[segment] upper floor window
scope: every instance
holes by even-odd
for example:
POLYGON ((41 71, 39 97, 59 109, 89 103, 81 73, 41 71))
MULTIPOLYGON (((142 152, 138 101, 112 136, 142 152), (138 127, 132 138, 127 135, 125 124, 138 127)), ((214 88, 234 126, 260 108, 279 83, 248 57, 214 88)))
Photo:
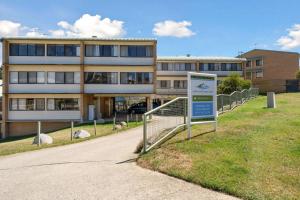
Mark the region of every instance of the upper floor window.
POLYGON ((47 82, 53 84, 79 84, 80 82, 80 72, 48 72, 47 75, 47 82))
POLYGON ((158 88, 162 89, 166 89, 170 88, 171 83, 170 85, 171 81, 169 80, 158 80, 157 83, 158 88))
POLYGON ((191 71, 192 70, 192 66, 191 63, 185 63, 185 71, 191 71))
POLYGON ((174 80, 174 88, 177 89, 186 89, 187 87, 187 81, 185 80, 174 80))
POLYGON ((80 47, 79 45, 67 44, 66 45, 62 44, 48 44, 47 47, 47 56, 79 56, 80 54, 80 47))
POLYGON ((227 64, 225 63, 221 63, 221 71, 227 71, 227 64))
POLYGON ((33 71, 29 72, 25 72, 22 71, 18 72, 10 72, 10 83, 13 84, 41 84, 45 83, 45 73, 43 72, 35 72, 33 71))
POLYGON ((168 71, 168 63, 162 63, 161 66, 162 71, 168 71))
POLYGON ((113 57, 118 56, 118 46, 112 45, 85 45, 85 56, 90 57, 113 57))
POLYGON ((213 63, 208 63, 208 71, 215 71, 215 64, 213 63))
POLYGON ((90 84, 118 84, 118 73, 116 72, 85 72, 85 83, 90 84))
POLYGON ((251 61, 247 61, 246 63, 246 67, 251 67, 252 63, 251 61))
POLYGON ((200 63, 199 69, 200 71, 204 71, 204 63, 200 63))
POLYGON ((121 56, 124 57, 152 57, 153 55, 153 48, 152 46, 136 45, 122 45, 121 48, 121 56))
POLYGON ((232 63, 231 66, 231 71, 237 71, 237 63, 232 63))
POLYGON ((121 84, 152 84, 153 82, 153 73, 151 72, 121 72, 120 75, 120 80, 121 84))
POLYGON ((45 56, 45 45, 43 44, 17 44, 11 43, 9 47, 9 55, 12 56, 45 56))
POLYGON ((256 66, 262 66, 262 59, 258 59, 254 61, 256 62, 256 66))

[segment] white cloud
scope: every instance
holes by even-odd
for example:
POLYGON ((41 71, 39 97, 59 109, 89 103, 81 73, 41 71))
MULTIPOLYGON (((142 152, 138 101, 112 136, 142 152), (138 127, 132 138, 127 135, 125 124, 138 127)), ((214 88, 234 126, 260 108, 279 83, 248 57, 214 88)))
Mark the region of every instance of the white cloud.
POLYGON ((123 27, 123 21, 116 20, 112 20, 108 18, 101 19, 101 15, 97 15, 93 16, 88 14, 83 14, 79 19, 74 22, 74 24, 71 24, 65 21, 60 21, 57 25, 61 28, 57 30, 51 30, 50 32, 52 36, 69 37, 87 37, 96 36, 100 38, 104 38, 119 37, 123 36, 125 33, 125 31, 123 27))
POLYGON ((287 50, 295 48, 300 47, 300 24, 295 24, 293 27, 287 30, 288 31, 288 35, 280 37, 277 41, 277 45, 281 46, 281 48, 287 50))
POLYGON ((170 20, 166 20, 166 21, 156 23, 154 26, 153 30, 153 34, 159 36, 169 36, 181 38, 185 37, 189 37, 195 35, 195 33, 188 28, 188 27, 192 25, 192 23, 188 21, 184 21, 178 22, 170 20))
POLYGON ((6 20, 0 20, 0 36, 2 37, 11 36, 15 36, 19 35, 21 28, 21 24, 19 23, 14 22, 6 20))

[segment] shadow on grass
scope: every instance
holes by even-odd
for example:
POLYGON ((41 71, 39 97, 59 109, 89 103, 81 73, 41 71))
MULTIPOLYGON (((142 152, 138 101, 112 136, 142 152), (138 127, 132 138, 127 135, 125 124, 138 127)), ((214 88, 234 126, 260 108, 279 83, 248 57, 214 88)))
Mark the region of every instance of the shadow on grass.
POLYGON ((202 133, 197 134, 193 136, 189 139, 190 138, 180 139, 179 139, 175 141, 167 143, 169 144, 175 144, 180 143, 194 139, 199 137, 216 131, 212 130, 211 131, 207 131, 202 133))

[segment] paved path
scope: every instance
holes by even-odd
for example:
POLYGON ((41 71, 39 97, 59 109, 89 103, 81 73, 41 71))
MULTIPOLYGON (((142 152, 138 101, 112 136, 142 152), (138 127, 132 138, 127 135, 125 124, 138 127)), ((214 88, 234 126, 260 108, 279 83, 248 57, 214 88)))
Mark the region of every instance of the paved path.
POLYGON ((44 199, 55 200, 84 199, 82 200, 95 199, 124 199, 128 200, 141 199, 153 199, 157 200, 164 199, 206 199, 235 199, 235 198, 200 187, 196 185, 155 172, 138 167, 134 162, 129 160, 137 157, 133 154, 136 144, 141 140, 141 126, 119 134, 112 135, 80 143, 18 154, 4 157, 0 157, 0 199, 3 200, 9 199, 14 200, 24 199, 33 200, 40 200, 44 199))

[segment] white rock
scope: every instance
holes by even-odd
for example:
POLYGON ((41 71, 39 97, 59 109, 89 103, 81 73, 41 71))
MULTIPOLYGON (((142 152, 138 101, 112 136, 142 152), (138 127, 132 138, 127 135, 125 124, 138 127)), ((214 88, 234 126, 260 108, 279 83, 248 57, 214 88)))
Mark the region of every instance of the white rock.
POLYGON ((122 129, 122 126, 120 124, 116 124, 118 125, 115 125, 115 129, 119 129, 117 130, 122 129))
POLYGON ((89 132, 85 130, 77 130, 79 131, 75 131, 74 136, 74 138, 86 138, 91 136, 89 132))
POLYGON ((127 123, 124 121, 123 121, 120 123, 122 127, 127 126, 127 123))
MULTIPOLYGON (((42 133, 40 135, 40 144, 52 144, 53 142, 53 138, 50 136, 46 134, 42 133)), ((33 144, 38 144, 38 138, 37 135, 34 139, 33 144)))

